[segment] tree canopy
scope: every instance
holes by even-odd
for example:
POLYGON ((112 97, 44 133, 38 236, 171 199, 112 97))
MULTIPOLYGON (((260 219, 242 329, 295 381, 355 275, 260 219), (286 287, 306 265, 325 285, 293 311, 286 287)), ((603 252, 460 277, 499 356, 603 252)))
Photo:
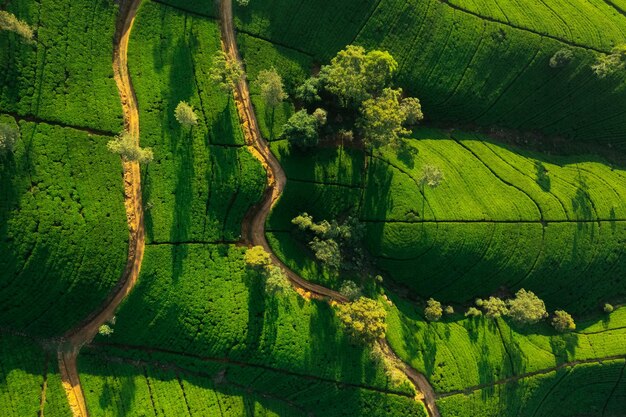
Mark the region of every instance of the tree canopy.
POLYGON ((318 130, 319 124, 318 119, 313 115, 309 115, 305 109, 302 109, 292 115, 284 126, 283 131, 283 137, 287 138, 290 143, 301 149, 305 149, 313 147, 319 143, 319 134, 318 130))
POLYGON ((548 316, 544 302, 535 295, 532 291, 528 291, 524 289, 520 289, 516 294, 515 298, 508 300, 508 315, 514 320, 522 323, 531 324, 538 322, 548 316))
POLYGON ((282 102, 288 97, 284 90, 283 82, 281 77, 273 67, 268 70, 263 70, 258 73, 257 80, 262 96, 265 102, 268 106, 273 108, 282 102))
POLYGON ((264 268, 271 264, 271 258, 269 253, 261 246, 254 246, 254 247, 247 249, 244 255, 244 260, 246 263, 248 265, 255 268, 264 268))
POLYGON ((6 11, 0 10, 0 30, 4 30, 13 32, 17 34, 29 42, 33 42, 34 38, 34 32, 30 26, 25 22, 19 19, 14 15, 6 11))
POLYGON ((136 161, 143 164, 147 164, 153 160, 153 153, 151 148, 141 148, 133 136, 129 132, 124 131, 106 144, 108 148, 111 152, 118 154, 126 161, 136 161))
POLYGON ((380 303, 372 299, 364 297, 360 297, 355 301, 347 303, 339 304, 337 308, 337 314, 349 334, 358 339, 368 343, 372 343, 379 339, 383 339, 387 328, 386 319, 386 311, 380 303))
POLYGON ((194 126, 198 124, 198 117, 191 106, 186 101, 180 101, 175 110, 175 117, 178 122, 183 126, 188 128, 194 126))
POLYGON ((7 153, 12 152, 15 145, 19 137, 19 133, 18 129, 14 127, 7 124, 0 124, 0 156, 7 153))
POLYGON ((437 321, 441 318, 443 313, 443 309, 441 303, 431 298, 427 301, 427 305, 424 311, 425 316, 428 321, 437 321))
POLYGON ((244 71, 240 63, 236 60, 231 59, 225 51, 219 51, 213 56, 212 66, 209 72, 209 76, 224 92, 230 92, 234 90, 237 84, 244 76, 244 71))

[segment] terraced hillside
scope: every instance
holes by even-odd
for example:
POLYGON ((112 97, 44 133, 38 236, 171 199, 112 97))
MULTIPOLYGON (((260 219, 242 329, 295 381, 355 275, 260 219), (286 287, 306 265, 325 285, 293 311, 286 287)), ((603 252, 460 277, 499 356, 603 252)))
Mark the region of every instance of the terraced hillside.
MULTIPOLYGON (((242 31, 312 55, 319 63, 325 63, 338 51, 351 43, 388 50, 400 63, 399 82, 408 92, 422 99, 427 119, 438 123, 492 125, 523 130, 535 130, 548 134, 575 138, 581 141, 611 143, 621 146, 624 142, 624 75, 598 79, 589 68, 598 54, 626 41, 626 18, 617 3, 598 0, 585 0, 566 4, 560 1, 526 2, 411 0, 352 1, 332 2, 320 0, 303 4, 296 4, 290 1, 258 2, 237 10, 237 25, 242 31), (548 61, 559 49, 571 48, 574 59, 565 68, 551 69, 548 61)), ((167 0, 180 5, 179 0, 167 0)))

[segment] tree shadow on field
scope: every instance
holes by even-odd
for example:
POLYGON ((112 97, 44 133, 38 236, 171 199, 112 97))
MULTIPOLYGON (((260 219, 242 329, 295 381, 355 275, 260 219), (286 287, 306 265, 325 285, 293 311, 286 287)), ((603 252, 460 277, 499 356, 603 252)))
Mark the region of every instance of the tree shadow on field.
POLYGON ((542 190, 546 192, 550 192, 551 186, 551 180, 548 174, 548 172, 544 164, 539 161, 534 162, 535 169, 535 173, 536 179, 535 180, 542 190))
MULTIPOLYGON (((113 376, 109 376, 105 381, 99 397, 99 405, 101 410, 106 412, 109 415, 117 417, 124 417, 129 410, 131 410, 135 401, 136 387, 134 378, 130 376, 123 377, 119 385, 114 385, 110 383, 109 378, 113 376), (115 401, 116 397, 120 402, 115 401)), ((115 379, 119 381, 119 377, 115 379)))
MULTIPOLYGON (((264 287, 264 278, 261 271, 256 269, 247 268, 244 277, 244 282, 248 290, 248 316, 246 338, 245 342, 246 350, 253 352, 258 352, 259 350, 261 339, 264 334, 264 329, 267 315, 269 319, 276 319, 276 306, 275 301, 272 306, 267 306, 264 287)), ((274 327, 275 320, 268 323, 274 327)))
POLYGON ((368 159, 366 180, 363 200, 361 206, 361 218, 373 221, 367 224, 367 249, 374 254, 380 253, 383 249, 383 234, 388 211, 393 207, 393 196, 390 194, 393 175, 392 168, 387 164, 370 156, 368 159))
POLYGON ((396 155, 399 161, 401 161, 406 167, 410 169, 414 168, 415 164, 414 159, 419 153, 419 149, 415 147, 410 145, 411 142, 407 140, 401 140, 396 155))

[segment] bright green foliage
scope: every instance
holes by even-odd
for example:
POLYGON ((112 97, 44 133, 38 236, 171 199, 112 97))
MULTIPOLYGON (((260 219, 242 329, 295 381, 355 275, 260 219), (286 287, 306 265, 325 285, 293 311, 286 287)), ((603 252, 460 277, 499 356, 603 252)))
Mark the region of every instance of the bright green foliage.
POLYGON ((350 280, 345 280, 342 284, 340 288, 340 293, 351 301, 358 299, 363 294, 360 288, 355 282, 350 280))
POLYGON ((437 321, 442 317, 443 311, 442 307, 440 302, 431 298, 427 301, 427 305, 424 310, 424 314, 427 320, 432 322, 437 321))
POLYGON ((118 6, 113 0, 94 1, 90 0, 24 0, 7 3, 7 11, 33 24, 37 31, 37 43, 30 43, 8 31, 0 31, 0 103, 2 111, 75 126, 87 127, 113 133, 122 130, 122 111, 118 92, 114 81, 112 63, 114 36, 118 6))
POLYGON ((573 319, 570 314, 562 310, 556 310, 551 322, 553 327, 559 332, 564 333, 562 332, 572 331, 576 329, 576 325, 573 319))
POLYGON ((549 64, 551 68, 561 68, 565 66, 571 62, 574 56, 574 51, 569 48, 564 48, 557 51, 550 59, 549 64))
POLYGON ((598 57, 596 62, 592 66, 593 72, 600 78, 604 78, 619 71, 622 71, 626 66, 626 43, 613 48, 610 54, 603 54, 598 57))
POLYGON ((106 150, 107 138, 57 126, 20 122, 20 129, 23 139, 18 142, 11 157, 0 159, 0 269, 0 328, 28 331, 29 334, 44 337, 58 336, 81 321, 102 304, 120 278, 126 262, 128 231, 123 201, 121 166, 118 158, 106 150))
POLYGON ((322 81, 319 77, 310 77, 303 82, 296 90, 295 95, 296 98, 305 102, 306 103, 312 103, 321 100, 319 95, 320 85, 322 81))
POLYGON ((239 62, 230 58, 226 52, 222 51, 215 52, 209 74, 210 79, 225 93, 229 93, 233 91, 238 83, 245 75, 244 71, 239 62))
POLYGON ((176 107, 175 112, 175 116, 177 121, 184 127, 189 128, 198 124, 198 117, 191 106, 185 101, 181 101, 176 107))
POLYGON ((483 302, 479 304, 483 309, 486 317, 491 318, 498 318, 504 316, 508 314, 508 309, 506 303, 501 299, 497 297, 492 296, 488 298, 490 299, 480 300, 483 302))
POLYGON ((2 156, 13 151, 15 144, 19 138, 19 130, 9 124, 1 123, 0 126, 0 156, 2 156))
POLYGON ((257 77, 257 82, 259 85, 261 95, 268 107, 273 108, 288 98, 284 90, 283 81, 279 73, 273 67, 268 70, 260 71, 257 77))
POLYGON ((507 303, 508 310, 507 315, 516 321, 527 324, 533 324, 538 322, 548 316, 544 302, 535 295, 532 291, 528 291, 522 288, 516 293, 515 298, 508 300, 507 303))
POLYGON ((422 186, 427 185, 432 188, 435 188, 440 185, 444 178, 443 172, 437 167, 432 165, 426 164, 422 169, 422 174, 420 178, 420 182, 422 186))
POLYGON ((292 144, 301 149, 307 149, 316 146, 319 141, 319 136, 318 129, 319 125, 318 120, 315 116, 309 115, 305 109, 302 109, 291 116, 283 128, 283 137, 287 139, 292 144))
POLYGON ((197 17, 188 16, 175 9, 155 3, 144 3, 138 12, 129 45, 129 68, 138 99, 140 116, 141 145, 152 148, 156 158, 142 174, 142 188, 144 201, 152 203, 152 208, 145 213, 146 234, 147 242, 183 242, 236 241, 240 239, 242 219, 250 206, 258 200, 265 189, 266 175, 262 167, 243 145, 244 141, 233 99, 216 86, 207 75, 211 68, 212 57, 220 48, 218 27, 215 22, 197 17), (181 100, 186 101, 195 109, 199 123, 189 132, 182 132, 175 116, 175 109, 181 100), (163 30, 171 35, 171 42, 161 42, 163 30), (235 145, 226 147, 216 146, 222 144, 235 145))
POLYGON ((606 313, 611 313, 615 310, 614 309, 613 305, 606 303, 603 308, 603 311, 606 313))
POLYGON ((342 259, 339 244, 333 238, 325 239, 320 239, 316 237, 308 243, 315 256, 315 258, 330 268, 337 270, 341 267, 342 259))
POLYGON ((285 292, 291 289, 291 285, 285 273, 280 266, 272 265, 268 267, 267 274, 265 282, 265 289, 268 293, 273 294, 280 294, 285 292))
POLYGON ((444 308, 444 310, 445 314, 449 315, 454 314, 454 310, 453 306, 449 305, 444 308))
POLYGON ((107 148, 112 152, 121 156, 124 161, 136 161, 143 164, 150 163, 154 159, 152 149, 150 148, 141 148, 137 142, 138 142, 130 133, 125 131, 120 134, 114 139, 110 140, 107 144, 107 148))
POLYGON ((0 409, 3 417, 14 417, 35 416, 40 414, 42 387, 45 377, 46 383, 46 400, 43 406, 45 415, 51 416, 68 417, 72 415, 62 386, 55 356, 45 351, 32 339, 15 336, 4 333, 0 333, 0 383, 0 409))
POLYGON ((322 126, 326 125, 327 121, 327 111, 321 108, 317 108, 313 113, 313 115, 316 119, 318 123, 318 126, 322 126))
POLYGON ((348 45, 345 49, 337 53, 328 66, 323 67, 320 75, 327 90, 338 97, 341 104, 345 107, 356 106, 375 95, 381 92, 383 88, 387 86, 397 69, 398 64, 388 52, 375 50, 366 53, 363 47, 352 45, 348 45))
POLYGON ((252 267, 261 269, 265 268, 269 266, 271 262, 270 254, 266 252, 262 246, 254 246, 254 247, 247 249, 244 256, 244 260, 246 264, 252 267))
POLYGON ((385 332, 387 327, 386 320, 386 311, 378 301, 364 297, 360 297, 355 301, 337 305, 337 315, 349 333, 354 337, 367 343, 372 343, 379 339, 385 338, 385 332))
POLYGON ((361 117, 359 121, 359 127, 362 129, 366 144, 372 147, 377 148, 386 145, 398 147, 400 138, 412 132, 403 126, 408 123, 413 124, 423 117, 419 106, 419 102, 415 99, 405 100, 400 100, 402 93, 402 89, 397 89, 385 88, 380 96, 363 101, 361 109, 361 117))
POLYGON ((482 311, 474 307, 469 307, 465 314, 465 317, 470 317, 470 318, 474 317, 478 317, 482 316, 482 311))
POLYGON ((114 332, 113 328, 109 325, 108 324, 104 324, 100 326, 97 333, 103 336, 109 336, 114 333, 114 332))
POLYGON ((34 37, 34 33, 30 26, 25 22, 18 19, 12 14, 4 10, 0 10, 0 31, 4 30, 13 32, 17 34, 29 42, 32 42, 34 37))

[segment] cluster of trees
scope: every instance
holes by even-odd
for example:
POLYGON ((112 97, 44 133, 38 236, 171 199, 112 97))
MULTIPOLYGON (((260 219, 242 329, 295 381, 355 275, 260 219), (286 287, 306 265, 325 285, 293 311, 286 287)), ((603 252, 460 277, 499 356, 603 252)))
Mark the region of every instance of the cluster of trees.
POLYGON ((127 131, 124 131, 107 143, 107 148, 112 152, 121 156, 123 160, 128 162, 132 161, 136 161, 142 164, 146 164, 152 162, 153 158, 153 152, 151 148, 141 148, 131 133, 127 131))
POLYGON ((16 128, 8 124, 0 124, 0 157, 1 157, 12 152, 16 143, 19 138, 19 130, 16 128))
POLYGON ((365 257, 365 252, 362 245, 362 241, 365 231, 364 225, 360 224, 356 218, 349 217, 341 223, 335 220, 329 221, 325 220, 314 222, 313 217, 305 212, 292 219, 292 223, 309 239, 308 245, 318 260, 331 269, 361 270, 364 265, 365 257))
POLYGON ((267 293, 274 294, 283 293, 292 288, 285 273, 281 267, 272 264, 270 254, 266 252, 264 248, 260 246, 255 246, 245 251, 244 260, 247 265, 261 272, 265 279, 265 289, 267 293))
POLYGON ((30 43, 34 42, 34 32, 30 26, 25 22, 19 19, 14 15, 6 11, 0 10, 0 30, 10 31, 15 33, 30 43))
POLYGON ((613 48, 610 54, 603 54, 599 55, 597 61, 592 65, 592 69, 599 78, 604 78, 618 71, 624 70, 626 67, 626 44, 621 44, 613 48))
MULTIPOLYGON (((535 324, 549 317, 544 302, 531 291, 520 289, 513 298, 505 300, 492 296, 487 299, 476 299, 476 307, 470 307, 465 314, 466 317, 478 317, 483 316, 493 319, 506 316, 519 323, 526 324, 535 324)), ((575 330, 576 326, 574 321, 571 315, 565 311, 561 310, 556 310, 552 318, 551 323, 556 330, 560 332, 565 332, 575 330)), ((444 312, 451 314, 454 310, 450 305, 443 310, 441 303, 431 298, 428 302, 424 311, 426 319, 430 321, 436 321, 440 319, 444 312)))
POLYGON ((373 343, 380 339, 384 339, 387 327, 386 318, 387 313, 381 303, 370 298, 360 296, 353 301, 337 305, 337 315, 349 335, 356 339, 368 344, 373 343))
POLYGON ((238 83, 244 78, 245 74, 244 70, 239 61, 231 58, 228 54, 223 51, 217 51, 212 60, 212 65, 209 71, 209 77, 214 82, 226 93, 234 91, 238 83))

